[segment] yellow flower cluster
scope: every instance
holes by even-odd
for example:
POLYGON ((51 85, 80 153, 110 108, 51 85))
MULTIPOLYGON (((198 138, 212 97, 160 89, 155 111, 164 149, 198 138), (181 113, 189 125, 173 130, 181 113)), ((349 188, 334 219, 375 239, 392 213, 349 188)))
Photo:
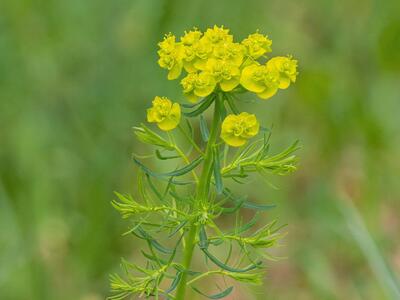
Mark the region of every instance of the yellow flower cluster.
POLYGON ((246 89, 257 94, 261 99, 268 99, 274 95, 275 95, 278 89, 284 89, 288 88, 291 82, 295 82, 297 74, 297 61, 292 59, 291 57, 275 57, 266 62, 264 65, 252 64, 243 69, 240 83, 246 89))
POLYGON ((224 120, 222 124, 221 131, 221 138, 229 145, 235 147, 239 147, 245 144, 247 140, 253 137, 258 134, 260 125, 255 115, 243 112, 237 115, 231 114, 227 116, 224 120))
MULTIPOLYGON (((221 138, 229 145, 235 147, 239 147, 247 143, 248 140, 258 134, 260 125, 255 115, 243 112, 237 115, 230 113, 223 121, 221 127, 221 138)), ((164 131, 169 131, 174 129, 179 125, 181 117, 181 106, 177 103, 173 103, 169 98, 156 96, 152 102, 152 107, 147 110, 147 122, 156 123, 159 128, 164 131)))
POLYGON ((172 103, 168 98, 164 97, 160 97, 156 96, 152 102, 152 107, 147 110, 147 121, 156 123, 158 127, 162 130, 167 131, 171 130, 177 127, 180 121, 181 115, 181 106, 177 103, 172 103))
POLYGON ((234 42, 233 37, 225 27, 214 26, 203 33, 196 28, 186 33, 177 41, 175 36, 171 34, 166 35, 163 41, 158 44, 159 48, 158 54, 159 58, 158 62, 161 67, 168 70, 168 80, 178 79, 184 70, 188 73, 181 81, 184 95, 192 102, 196 102, 199 98, 209 96, 215 89, 227 92, 231 91, 240 85, 247 90, 256 93, 261 99, 267 99, 274 95, 278 89, 286 89, 291 82, 295 82, 297 74, 297 61, 289 57, 275 57, 263 64, 257 60, 263 58, 271 51, 272 40, 258 32, 251 34, 240 43, 234 42))

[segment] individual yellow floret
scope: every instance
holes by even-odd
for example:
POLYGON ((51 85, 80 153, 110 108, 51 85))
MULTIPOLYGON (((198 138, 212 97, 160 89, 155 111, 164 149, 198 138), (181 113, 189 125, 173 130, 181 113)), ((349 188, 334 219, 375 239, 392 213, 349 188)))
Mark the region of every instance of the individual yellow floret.
POLYGON ((271 47, 272 43, 272 42, 268 37, 257 32, 253 34, 250 34, 247 38, 242 41, 242 45, 244 45, 246 50, 246 54, 252 58, 257 59, 263 56, 263 55, 272 51, 271 47))
POLYGON ((194 65, 195 62, 197 57, 196 53, 198 48, 197 44, 198 44, 200 39, 203 33, 195 28, 194 29, 188 32, 185 31, 185 35, 181 37, 181 41, 183 48, 183 66, 185 70, 189 73, 198 71, 194 65))
POLYGON ((229 29, 224 29, 224 27, 223 26, 219 27, 215 24, 213 28, 208 28, 204 34, 204 39, 208 41, 213 45, 224 42, 232 42, 233 40, 233 36, 229 34, 229 29))
POLYGON ((189 73, 186 77, 182 79, 181 84, 183 88, 183 92, 186 97, 192 102, 196 102, 200 97, 205 97, 211 94, 214 90, 216 86, 216 82, 213 76, 205 71, 200 73, 189 73))
POLYGON ((239 43, 227 42, 223 42, 214 46, 213 55, 217 58, 228 62, 233 64, 237 66, 239 66, 242 64, 245 51, 244 47, 240 44, 239 43))
POLYGON ((263 65, 252 64, 252 65, 245 67, 242 72, 240 80, 240 84, 245 88, 250 91, 256 93, 260 98, 264 99, 268 99, 274 95, 277 91, 279 86, 280 80, 280 76, 278 72, 274 69, 267 66, 263 65))
POLYGON ((172 103, 168 98, 156 96, 152 102, 152 107, 147 110, 147 121, 156 123, 158 127, 162 130, 167 131, 171 130, 177 127, 180 121, 181 115, 181 109, 179 103, 172 103))
POLYGON ((239 85, 240 79, 240 72, 239 68, 235 65, 226 61, 218 59, 213 58, 208 60, 206 69, 208 73, 212 75, 216 81, 219 84, 222 91, 227 92, 232 90, 239 85))
POLYGON ((195 28, 187 33, 186 30, 184 36, 181 37, 181 43, 186 46, 191 46, 200 40, 202 34, 203 33, 196 28, 195 28))
POLYGON ((278 72, 279 72, 280 78, 280 82, 279 87, 280 89, 284 89, 288 88, 291 82, 295 83, 298 72, 297 71, 297 60, 292 59, 289 55, 288 57, 275 57, 271 59, 267 62, 267 66, 274 69, 278 72))
POLYGON ((213 47, 211 43, 206 39, 202 38, 201 38, 199 42, 195 43, 192 47, 195 54, 195 57, 193 61, 193 67, 197 70, 205 70, 207 61, 211 56, 213 51, 213 47))
POLYGON ((184 46, 183 51, 183 66, 185 70, 189 73, 196 72, 197 70, 195 66, 194 67, 194 63, 196 60, 196 53, 193 46, 184 46))
POLYGON ((255 115, 243 112, 238 115, 231 114, 227 116, 224 120, 222 124, 221 131, 221 137, 229 146, 238 147, 243 145, 251 138, 258 134, 260 125, 255 115))
POLYGON ((170 54, 175 51, 176 45, 177 47, 176 39, 175 35, 174 35, 170 33, 165 35, 163 41, 162 41, 158 43, 159 49, 158 53, 160 54, 158 55, 165 54, 170 54))
POLYGON ((163 41, 158 44, 159 48, 160 48, 158 52, 159 56, 158 65, 159 63, 160 67, 168 70, 168 79, 171 80, 175 79, 179 77, 182 71, 183 65, 183 59, 184 51, 183 46, 175 41, 175 35, 169 34, 165 36, 163 41))
POLYGON ((183 63, 181 57, 177 54, 173 54, 169 55, 163 55, 159 58, 158 62, 160 66, 161 67, 168 70, 168 77, 167 75, 168 80, 173 80, 179 77, 182 71, 183 63))

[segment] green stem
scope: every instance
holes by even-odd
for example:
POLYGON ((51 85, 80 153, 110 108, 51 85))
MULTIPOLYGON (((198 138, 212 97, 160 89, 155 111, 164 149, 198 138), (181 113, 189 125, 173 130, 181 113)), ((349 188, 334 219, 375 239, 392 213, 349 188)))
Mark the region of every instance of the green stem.
MULTIPOLYGON (((222 100, 222 94, 218 94, 214 104, 214 112, 209 140, 205 152, 202 174, 201 175, 197 186, 195 202, 196 203, 201 205, 201 209, 204 209, 208 196, 210 186, 213 163, 213 148, 215 145, 217 140, 220 123, 220 112, 219 107, 222 100)), ((189 270, 191 263, 196 240, 197 228, 197 220, 193 220, 187 237, 185 240, 185 244, 183 266, 186 271, 189 270)), ((187 272, 184 272, 177 289, 175 300, 184 300, 188 276, 187 277, 187 272)))

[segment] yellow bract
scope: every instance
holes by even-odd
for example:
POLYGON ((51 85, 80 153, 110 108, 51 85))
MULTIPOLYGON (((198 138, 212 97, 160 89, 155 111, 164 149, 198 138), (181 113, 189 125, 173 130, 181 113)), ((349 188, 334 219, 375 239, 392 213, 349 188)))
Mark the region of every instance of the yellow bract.
POLYGON ((229 33, 229 29, 222 27, 215 26, 208 29, 203 33, 196 28, 187 32, 177 41, 175 36, 171 34, 166 35, 163 41, 159 43, 159 65, 163 68, 168 70, 168 79, 172 80, 180 77, 182 71, 187 71, 186 77, 181 80, 184 95, 191 101, 196 101, 201 97, 205 97, 217 90, 229 92, 235 89, 240 85, 247 90, 256 93, 261 99, 269 99, 280 89, 285 89, 296 80, 297 72, 297 61, 289 57, 280 56, 272 58, 264 64, 256 60, 265 58, 265 54, 271 52, 272 41, 265 35, 258 32, 251 34, 240 43, 234 42, 233 36, 229 33))
POLYGON ((247 140, 253 137, 258 134, 259 130, 259 123, 255 115, 243 112, 238 115, 231 114, 227 116, 224 120, 222 124, 221 133, 221 138, 229 145, 235 147, 239 147, 245 144, 247 140))
POLYGON ((177 127, 180 121, 181 115, 181 109, 179 103, 172 103, 168 98, 164 97, 160 97, 156 96, 152 102, 152 107, 147 110, 147 121, 157 123, 157 125, 161 130, 168 131, 173 129, 177 127))

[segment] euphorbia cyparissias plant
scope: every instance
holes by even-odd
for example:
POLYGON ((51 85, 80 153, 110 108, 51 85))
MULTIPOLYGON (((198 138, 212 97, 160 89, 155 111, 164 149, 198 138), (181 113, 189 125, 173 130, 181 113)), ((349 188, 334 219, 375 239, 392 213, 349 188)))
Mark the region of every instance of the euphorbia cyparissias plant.
POLYGON ((137 167, 137 196, 116 194, 117 199, 111 203, 130 223, 129 233, 144 241, 148 248, 140 251, 147 263, 141 266, 123 260, 122 264, 125 275, 111 275, 112 299, 122 299, 132 295, 158 299, 185 299, 190 290, 212 299, 222 298, 232 293, 234 280, 247 284, 262 284, 265 259, 271 258, 267 250, 275 245, 283 235, 274 220, 266 224, 259 221, 260 215, 275 205, 251 202, 246 195, 240 195, 234 192, 233 184, 244 184, 255 173, 267 178, 273 174, 284 175, 295 170, 297 160, 293 152, 298 148, 296 142, 281 153, 271 155, 269 147, 269 130, 261 124, 254 114, 238 111, 237 103, 246 92, 252 92, 262 99, 269 99, 280 89, 285 89, 297 79, 297 61, 288 56, 266 57, 271 51, 272 40, 258 32, 251 34, 240 43, 234 42, 233 36, 223 27, 214 26, 203 33, 196 28, 184 34, 178 42, 173 34, 168 34, 158 45, 159 65, 168 71, 168 79, 173 80, 185 74, 181 81, 184 96, 192 103, 178 103, 167 98, 156 96, 147 112, 147 122, 156 124, 158 128, 143 124, 134 128, 137 139, 153 148, 154 154, 146 156, 134 154, 133 160, 137 167), (164 163, 172 169, 167 172, 159 172, 150 167, 150 162, 145 160, 150 157, 164 163), (225 278, 216 287, 205 287, 206 278, 220 275, 225 278), (243 210, 251 210, 254 216, 245 222, 242 217, 243 210), (230 229, 222 228, 220 220, 222 216, 227 223, 233 224, 230 229), (211 122, 207 122, 204 114, 208 111, 213 111, 211 122), (201 255, 205 257, 195 264, 191 261, 201 255), (198 122, 199 134, 195 132, 193 122, 198 122), (185 146, 178 145, 178 137, 185 146))

